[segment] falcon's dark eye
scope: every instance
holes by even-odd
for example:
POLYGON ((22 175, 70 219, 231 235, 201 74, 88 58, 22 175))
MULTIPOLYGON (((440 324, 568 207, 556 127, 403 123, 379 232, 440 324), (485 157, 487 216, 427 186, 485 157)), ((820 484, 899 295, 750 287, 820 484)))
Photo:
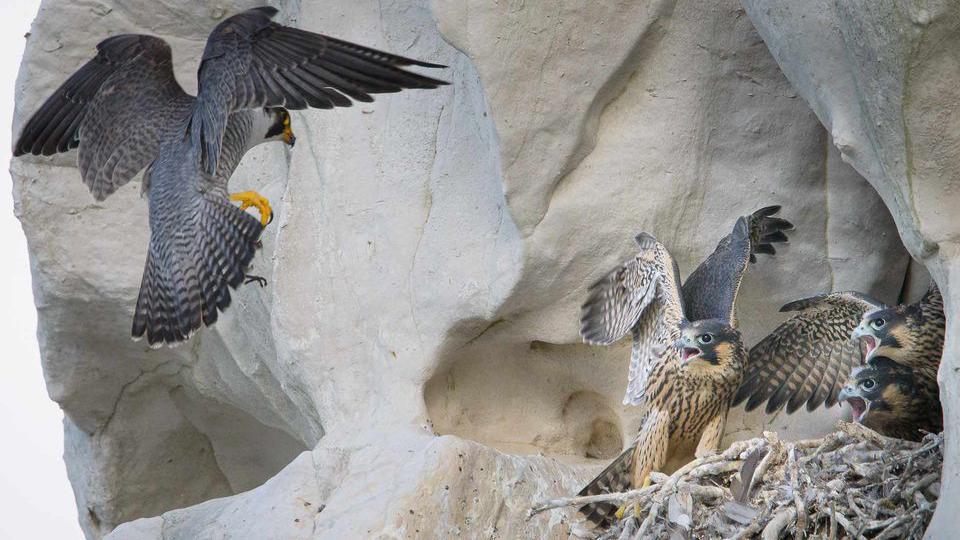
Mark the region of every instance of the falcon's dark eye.
POLYGON ((708 344, 712 342, 713 341, 713 337, 711 334, 707 333, 702 335, 698 337, 698 341, 702 344, 708 344))
POLYGON ((878 318, 871 321, 871 326, 876 329, 879 329, 885 326, 886 322, 883 318, 878 318))
POLYGON ((872 379, 866 379, 860 383, 861 388, 868 391, 873 389, 876 385, 875 381, 872 379))

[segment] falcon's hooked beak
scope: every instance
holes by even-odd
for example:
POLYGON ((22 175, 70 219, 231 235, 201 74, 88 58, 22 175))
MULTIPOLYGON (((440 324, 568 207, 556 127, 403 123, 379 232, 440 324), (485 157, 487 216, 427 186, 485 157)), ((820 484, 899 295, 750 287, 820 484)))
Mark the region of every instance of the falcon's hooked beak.
POLYGON ((679 352, 680 352, 681 360, 685 363, 694 359, 702 353, 702 350, 696 347, 692 346, 692 341, 688 336, 684 336, 674 344, 679 352))
POLYGON ((292 147, 295 145, 296 139, 291 127, 290 117, 288 113, 284 118, 283 122, 284 126, 283 135, 283 139, 284 143, 292 147))
POLYGON ((870 408, 870 403, 858 395, 855 390, 848 386, 844 386, 838 396, 838 400, 842 402, 846 401, 851 407, 853 420, 858 423, 862 423, 862 420, 868 415, 870 408))
POLYGON ((859 342, 864 361, 865 361, 869 358, 871 353, 877 349, 879 345, 879 339, 861 322, 854 330, 851 335, 851 340, 859 342))

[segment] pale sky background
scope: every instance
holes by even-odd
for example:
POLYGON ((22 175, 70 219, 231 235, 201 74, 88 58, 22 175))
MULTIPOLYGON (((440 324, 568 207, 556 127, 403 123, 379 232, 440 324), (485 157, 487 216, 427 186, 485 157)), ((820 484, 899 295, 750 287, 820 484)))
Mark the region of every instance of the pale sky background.
POLYGON ((20 224, 13 214, 12 183, 8 169, 11 152, 11 132, 15 82, 25 43, 24 37, 39 7, 39 0, 0 0, 0 151, 5 171, 0 174, 0 242, 4 253, 0 261, 0 282, 3 288, 0 316, 0 412, 2 434, 0 438, 0 539, 82 539, 72 490, 67 479, 63 455, 62 411, 49 399, 43 380, 36 337, 36 312, 34 306, 26 243, 20 224))

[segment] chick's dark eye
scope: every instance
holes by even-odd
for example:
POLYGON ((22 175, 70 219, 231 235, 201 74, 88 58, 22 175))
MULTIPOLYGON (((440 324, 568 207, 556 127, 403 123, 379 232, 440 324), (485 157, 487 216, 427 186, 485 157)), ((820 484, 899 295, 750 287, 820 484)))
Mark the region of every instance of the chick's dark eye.
POLYGON ((877 329, 881 328, 886 325, 886 321, 882 318, 876 318, 878 319, 874 319, 871 323, 873 327, 877 329))
POLYGON ((703 334, 705 335, 701 335, 698 339, 700 343, 705 344, 711 343, 713 340, 713 336, 710 334, 703 334))
POLYGON ((875 381, 872 379, 866 379, 861 383, 861 387, 865 390, 872 390, 876 385, 875 381))

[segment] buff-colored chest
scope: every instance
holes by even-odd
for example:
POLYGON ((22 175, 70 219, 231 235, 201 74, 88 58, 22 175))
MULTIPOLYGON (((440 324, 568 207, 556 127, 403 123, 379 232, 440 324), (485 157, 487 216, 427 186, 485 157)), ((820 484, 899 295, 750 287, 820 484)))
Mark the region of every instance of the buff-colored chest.
POLYGON ((651 396, 650 405, 659 409, 669 411, 671 419, 670 432, 671 446, 696 444, 709 422, 720 414, 725 414, 733 395, 743 376, 743 370, 739 365, 716 366, 700 361, 696 361, 679 369, 663 366, 652 374, 648 387, 653 391, 647 394, 651 396))

